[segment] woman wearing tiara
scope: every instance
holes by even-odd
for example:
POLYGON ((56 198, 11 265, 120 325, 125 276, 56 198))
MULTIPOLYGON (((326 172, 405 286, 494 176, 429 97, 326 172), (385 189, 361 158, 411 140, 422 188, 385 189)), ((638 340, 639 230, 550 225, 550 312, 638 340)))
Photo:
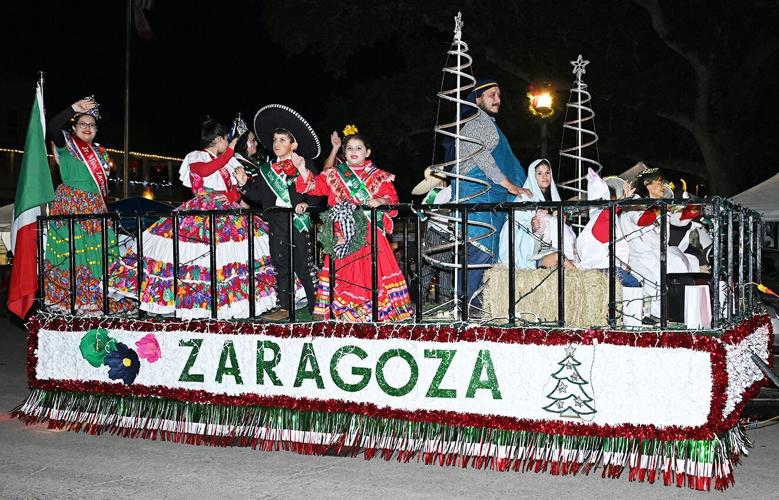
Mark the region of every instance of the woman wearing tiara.
MULTIPOLYGON (((655 205, 649 207, 643 206, 628 206, 619 216, 625 238, 629 246, 629 264, 631 271, 642 283, 644 298, 649 304, 649 314, 644 316, 643 323, 652 325, 660 321, 661 315, 660 293, 661 243, 661 224, 680 226, 689 224, 689 211, 668 213, 665 222, 660 217, 660 209, 655 205)), ((667 188, 663 174, 656 168, 649 168, 640 163, 644 168, 633 181, 634 199, 652 199, 673 198, 673 192, 667 188)), ((678 247, 668 245, 666 255, 666 273, 690 273, 690 262, 678 247)))
MULTIPOLYGON (((143 255, 140 308, 147 312, 186 318, 203 318, 211 316, 210 216, 189 215, 178 218, 178 259, 177 288, 173 289, 173 221, 171 217, 162 218, 143 233, 143 255)), ((200 149, 187 154, 180 168, 180 179, 185 186, 191 188, 194 195, 192 199, 178 207, 175 211, 225 210, 238 209, 240 197, 233 172, 240 165, 233 156, 238 136, 228 143, 226 127, 208 117, 202 124, 200 149)), ((249 316, 248 257, 248 220, 245 216, 217 215, 215 219, 216 268, 216 310, 218 319, 244 318, 249 316)), ((254 249, 255 261, 255 314, 260 314, 272 308, 276 300, 274 275, 270 265, 267 226, 261 221, 255 227, 254 249)), ((136 265, 125 258, 122 277, 114 282, 115 289, 134 295, 137 281, 136 265)))
POLYGON ((248 178, 253 179, 259 175, 260 171, 260 166, 271 160, 268 152, 259 142, 257 137, 253 131, 248 129, 247 125, 241 117, 239 113, 235 120, 230 134, 230 138, 238 138, 234 150, 234 157, 241 165, 248 178))
MULTIPOLYGON (((63 184, 57 187, 54 200, 50 206, 50 215, 101 214, 106 212, 107 179, 109 168, 108 158, 105 149, 94 142, 98 128, 99 106, 91 96, 74 103, 49 121, 47 138, 53 145, 63 184)), ((103 304, 103 251, 108 253, 110 262, 117 261, 120 255, 116 242, 116 236, 109 224, 107 228, 107 248, 103 248, 102 221, 97 218, 74 222, 73 245, 75 249, 75 296, 71 298, 70 253, 70 237, 67 222, 50 222, 47 227, 44 283, 46 308, 53 312, 71 313, 71 300, 75 301, 75 313, 85 315, 100 314, 103 304)), ((109 311, 115 313, 130 310, 134 304, 128 300, 114 300, 109 300, 109 311)))

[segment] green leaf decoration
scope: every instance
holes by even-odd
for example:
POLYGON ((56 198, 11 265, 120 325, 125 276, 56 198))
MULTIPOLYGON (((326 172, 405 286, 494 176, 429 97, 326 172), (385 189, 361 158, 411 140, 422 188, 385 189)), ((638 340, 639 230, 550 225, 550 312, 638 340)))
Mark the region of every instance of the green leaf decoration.
POLYGON ((80 342, 80 350, 82 357, 94 367, 99 367, 103 365, 103 360, 108 353, 117 350, 116 344, 116 340, 108 336, 108 331, 103 328, 89 330, 82 338, 80 342))
MULTIPOLYGON (((331 217, 331 210, 328 210, 319 215, 323 223, 319 232, 318 239, 323 248, 323 253, 333 256, 336 240, 335 235, 334 222, 331 217)), ((354 211, 354 225, 355 233, 349 245, 348 256, 357 251, 366 243, 368 231, 368 220, 364 213, 360 209, 354 211)))

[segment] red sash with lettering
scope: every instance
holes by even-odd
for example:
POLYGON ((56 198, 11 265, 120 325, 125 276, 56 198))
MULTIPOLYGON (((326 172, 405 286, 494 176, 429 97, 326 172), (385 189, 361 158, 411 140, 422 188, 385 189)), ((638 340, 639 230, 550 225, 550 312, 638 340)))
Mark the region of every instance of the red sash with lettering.
POLYGON ((230 172, 227 168, 223 167, 218 171, 224 182, 226 191, 230 191, 231 187, 232 187, 231 176, 230 172))
POLYGON ((67 132, 63 131, 68 149, 76 158, 84 163, 87 167, 102 196, 107 196, 107 184, 106 171, 103 158, 99 155, 94 146, 85 142, 76 136, 67 132))

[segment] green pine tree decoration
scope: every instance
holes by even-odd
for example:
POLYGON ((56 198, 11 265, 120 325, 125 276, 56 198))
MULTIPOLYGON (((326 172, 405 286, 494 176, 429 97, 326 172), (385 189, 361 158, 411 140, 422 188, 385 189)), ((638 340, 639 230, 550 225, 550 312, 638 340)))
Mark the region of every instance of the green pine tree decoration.
POLYGON ((565 348, 566 354, 565 358, 558 363, 560 369, 552 375, 557 381, 555 388, 546 396, 553 401, 543 409, 552 413, 558 413, 561 417, 574 418, 579 418, 583 415, 589 415, 597 412, 589 403, 593 403, 593 398, 585 391, 584 386, 590 384, 579 374, 577 367, 582 364, 574 358, 575 347, 569 346, 565 348))

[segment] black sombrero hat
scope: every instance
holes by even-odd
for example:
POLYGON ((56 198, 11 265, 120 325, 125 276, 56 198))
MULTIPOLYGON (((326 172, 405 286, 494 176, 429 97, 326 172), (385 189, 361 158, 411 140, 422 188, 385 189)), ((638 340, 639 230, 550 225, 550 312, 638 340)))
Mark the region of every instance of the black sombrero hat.
POLYGON ((276 129, 285 129, 292 134, 297 144, 296 153, 307 159, 313 159, 319 156, 321 152, 320 143, 313 129, 301 115, 287 106, 276 104, 271 104, 261 108, 254 117, 254 129, 256 137, 266 149, 272 151, 273 139, 273 134, 276 129))

